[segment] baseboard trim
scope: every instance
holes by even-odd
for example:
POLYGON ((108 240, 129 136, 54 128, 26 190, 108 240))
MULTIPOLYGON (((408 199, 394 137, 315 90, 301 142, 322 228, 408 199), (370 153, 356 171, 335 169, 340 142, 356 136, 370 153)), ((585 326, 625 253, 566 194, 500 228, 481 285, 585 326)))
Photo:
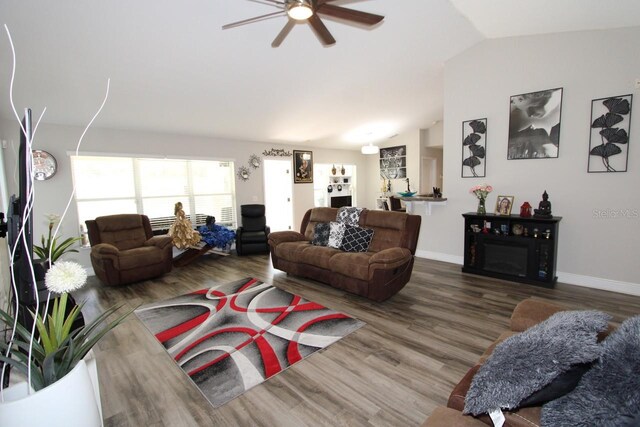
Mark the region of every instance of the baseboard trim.
POLYGON ((562 272, 557 272, 558 280, 560 282, 579 286, 620 293, 632 295, 636 296, 640 296, 640 284, 595 277, 562 272))
MULTIPOLYGON (((563 272, 557 272, 558 282, 579 286, 614 292, 636 296, 640 296, 640 284, 613 280, 609 279, 563 272)), ((416 257, 452 263, 452 264, 463 265, 464 257, 443 253, 430 251, 416 250, 416 257)))
POLYGON ((464 257, 443 253, 430 251, 416 250, 416 257, 452 263, 455 264, 462 265, 464 261, 464 257))

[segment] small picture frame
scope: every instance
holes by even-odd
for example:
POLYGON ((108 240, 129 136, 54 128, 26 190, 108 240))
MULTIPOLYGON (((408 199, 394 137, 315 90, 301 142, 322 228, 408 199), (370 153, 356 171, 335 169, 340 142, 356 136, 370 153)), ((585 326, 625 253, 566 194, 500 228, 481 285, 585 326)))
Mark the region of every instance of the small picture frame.
POLYGON ((495 211, 495 215, 502 215, 506 216, 510 215, 513 206, 514 200, 514 196, 509 196, 501 195, 497 197, 495 211))
POLYGON ((293 151, 294 161, 294 183, 313 183, 313 155, 312 151, 295 150, 293 151))

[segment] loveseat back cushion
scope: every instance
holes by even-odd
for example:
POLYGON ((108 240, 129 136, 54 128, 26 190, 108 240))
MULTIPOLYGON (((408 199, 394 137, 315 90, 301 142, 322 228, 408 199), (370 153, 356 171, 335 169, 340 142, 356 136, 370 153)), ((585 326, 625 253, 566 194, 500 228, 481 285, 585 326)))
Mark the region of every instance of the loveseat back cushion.
POLYGON ((328 223, 332 221, 336 221, 336 219, 338 208, 319 207, 310 210, 310 215, 309 220, 304 230, 300 230, 307 240, 311 241, 313 238, 316 223, 328 223))
POLYGON ((407 238, 405 234, 406 230, 407 215, 403 213, 396 213, 385 211, 368 211, 364 219, 360 224, 362 227, 374 229, 374 233, 369 250, 373 252, 378 252, 382 250, 394 247, 407 247, 407 238))
POLYGON ((134 214, 115 215, 98 217, 95 221, 99 232, 101 243, 107 243, 112 245, 122 251, 143 246, 148 238, 146 233, 142 215, 134 214))

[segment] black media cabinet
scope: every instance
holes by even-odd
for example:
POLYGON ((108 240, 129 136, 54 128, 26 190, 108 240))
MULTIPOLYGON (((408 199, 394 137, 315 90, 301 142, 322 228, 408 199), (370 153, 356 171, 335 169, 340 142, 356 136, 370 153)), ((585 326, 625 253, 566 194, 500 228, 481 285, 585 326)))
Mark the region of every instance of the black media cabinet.
POLYGON ((560 217, 545 219, 531 217, 525 218, 515 215, 505 215, 466 213, 462 215, 465 221, 464 236, 464 257, 463 272, 488 276, 551 288, 557 282, 556 265, 560 217), (474 228, 482 230, 477 233, 474 228), (490 228, 485 226, 490 223, 490 228))

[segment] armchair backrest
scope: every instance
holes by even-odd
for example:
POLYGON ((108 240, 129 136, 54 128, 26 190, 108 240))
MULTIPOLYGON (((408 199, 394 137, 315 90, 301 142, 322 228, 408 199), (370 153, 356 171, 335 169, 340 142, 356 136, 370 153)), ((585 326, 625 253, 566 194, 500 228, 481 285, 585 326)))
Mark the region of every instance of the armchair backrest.
POLYGON ((132 214, 121 214, 115 215, 97 217, 95 220, 87 220, 86 223, 90 242, 92 246, 101 243, 107 243, 116 247, 120 250, 126 250, 143 246, 146 241, 153 236, 149 220, 146 215, 132 214))
POLYGON ((250 204, 248 205, 241 205, 242 226, 245 231, 260 231, 265 229, 266 225, 265 206, 260 204, 250 204))

